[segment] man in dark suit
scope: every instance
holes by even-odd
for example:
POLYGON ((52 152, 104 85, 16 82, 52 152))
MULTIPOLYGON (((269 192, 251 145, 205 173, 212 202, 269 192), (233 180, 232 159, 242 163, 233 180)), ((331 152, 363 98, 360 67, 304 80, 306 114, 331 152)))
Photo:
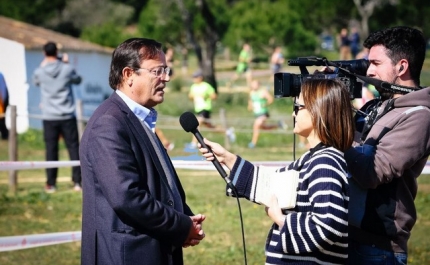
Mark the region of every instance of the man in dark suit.
POLYGON ((88 123, 81 141, 80 154, 83 184, 82 262, 83 265, 106 264, 115 264, 170 265, 183 264, 182 247, 195 246, 205 237, 202 227, 205 216, 200 214, 194 215, 186 203, 183 189, 168 155, 155 133, 156 112, 154 107, 163 102, 166 82, 170 81, 170 68, 166 66, 166 59, 159 43, 150 39, 134 38, 125 41, 117 47, 113 53, 109 78, 109 82, 114 92, 94 113, 88 123))

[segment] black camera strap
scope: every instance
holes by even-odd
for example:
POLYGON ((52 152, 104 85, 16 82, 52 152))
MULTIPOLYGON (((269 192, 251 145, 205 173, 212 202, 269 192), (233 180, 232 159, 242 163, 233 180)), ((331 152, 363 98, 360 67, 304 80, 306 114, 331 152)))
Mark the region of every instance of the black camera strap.
POLYGON ((371 110, 365 119, 365 123, 362 131, 361 138, 360 138, 362 143, 366 138, 371 129, 376 122, 383 116, 395 107, 393 107, 395 99, 389 99, 382 112, 380 114, 379 112, 380 106, 381 108, 382 101, 378 101, 375 105, 371 107, 371 110))

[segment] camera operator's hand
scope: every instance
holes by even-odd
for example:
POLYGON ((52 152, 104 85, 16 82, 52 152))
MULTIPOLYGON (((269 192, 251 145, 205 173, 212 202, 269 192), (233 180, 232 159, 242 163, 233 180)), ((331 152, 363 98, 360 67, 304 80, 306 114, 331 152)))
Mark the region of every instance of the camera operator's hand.
POLYGON ((62 62, 67 63, 69 63, 69 57, 67 53, 63 53, 61 58, 62 62))
POLYGON ((330 73, 334 73, 334 70, 327 66, 325 66, 319 70, 315 70, 314 73, 315 74, 319 74, 330 73))

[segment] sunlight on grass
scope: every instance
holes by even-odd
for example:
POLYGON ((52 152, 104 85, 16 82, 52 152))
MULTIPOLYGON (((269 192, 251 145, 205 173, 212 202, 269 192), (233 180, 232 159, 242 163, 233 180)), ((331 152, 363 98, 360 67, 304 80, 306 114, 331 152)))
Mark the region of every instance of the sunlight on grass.
MULTIPOLYGON (((82 202, 81 193, 72 192, 71 173, 70 168, 60 168, 59 175, 58 192, 51 194, 44 193, 45 171, 41 169, 18 171, 18 191, 16 197, 8 193, 8 172, 0 170, 0 236, 6 236, 73 231, 81 231, 81 216, 82 202)), ((187 195, 187 202, 195 213, 202 213, 208 217, 203 226, 207 237, 198 246, 184 249, 184 257, 186 265, 215 264, 244 264, 241 228, 237 200, 233 198, 225 196, 225 184, 216 171, 177 170, 187 195)), ((229 125, 236 127, 237 141, 231 145, 231 151, 251 161, 293 161, 293 143, 291 111, 291 99, 276 100, 271 111, 271 121, 275 122, 284 118, 291 129, 286 131, 262 132, 257 149, 251 150, 246 147, 251 138, 252 114, 246 110, 247 93, 221 93, 214 107, 214 121, 218 122, 220 109, 224 108, 227 114, 229 125)), ((80 242, 15 251, 0 252, 0 264, 23 265, 55 264, 74 265, 80 264, 80 242)), ((427 174, 418 178, 419 190, 416 200, 418 219, 409 242, 409 264, 430 264, 430 238, 427 233, 430 229, 430 178, 427 174)), ((264 247, 267 234, 272 223, 266 215, 263 207, 241 199, 241 204, 245 231, 247 258, 248 264, 264 264, 264 247)), ((166 94, 166 102, 159 107, 158 111, 165 114, 159 124, 165 135, 175 143, 175 149, 170 152, 171 157, 199 155, 185 152, 183 146, 191 140, 192 135, 183 131, 178 122, 178 116, 192 105, 186 97, 186 92, 171 92, 166 94)), ((44 145, 40 131, 31 130, 27 133, 19 136, 19 159, 23 161, 44 161, 44 145)), ((204 137, 224 144, 225 136, 221 133, 203 131, 204 137)), ((8 160, 8 142, 0 141, 0 160, 8 160)), ((430 73, 427 68, 423 71, 422 84, 430 84, 430 73)), ((60 154, 60 160, 70 160, 62 142, 60 154)), ((296 150, 296 159, 305 150, 296 150)))

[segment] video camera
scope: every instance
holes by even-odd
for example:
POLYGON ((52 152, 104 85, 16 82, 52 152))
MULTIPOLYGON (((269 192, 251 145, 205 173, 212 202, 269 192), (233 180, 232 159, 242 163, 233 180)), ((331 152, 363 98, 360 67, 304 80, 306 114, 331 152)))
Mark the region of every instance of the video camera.
POLYGON ((296 59, 287 61, 289 66, 298 66, 302 74, 284 73, 276 73, 274 76, 274 94, 276 98, 287 97, 298 97, 301 90, 302 82, 308 79, 333 79, 335 78, 343 82, 349 90, 351 99, 357 98, 361 98, 362 84, 355 75, 365 76, 369 65, 368 60, 362 59, 357 60, 335 61, 329 61, 325 58, 309 57, 300 57, 296 59), (332 73, 322 73, 310 74, 306 68, 308 66, 322 66, 335 67, 335 71, 332 73))

